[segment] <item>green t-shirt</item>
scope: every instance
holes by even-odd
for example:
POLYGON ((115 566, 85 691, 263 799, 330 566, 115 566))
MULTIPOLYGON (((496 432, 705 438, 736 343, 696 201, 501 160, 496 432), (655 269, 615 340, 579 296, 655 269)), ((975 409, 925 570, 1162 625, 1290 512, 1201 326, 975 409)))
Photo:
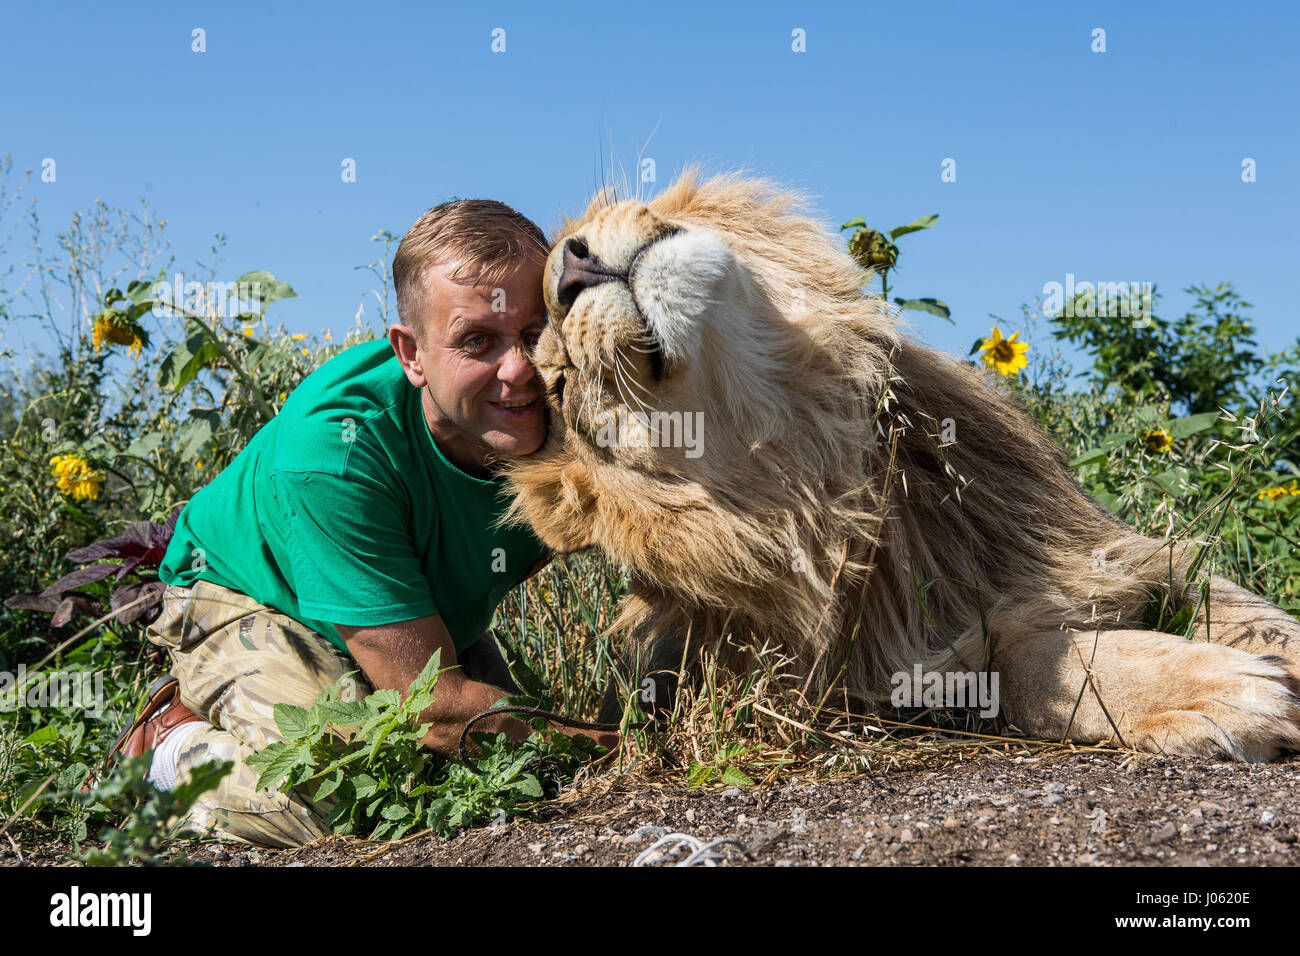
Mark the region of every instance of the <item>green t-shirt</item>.
POLYGON ((244 450, 184 507, 159 572, 164 583, 186 586, 203 579, 242 592, 311 628, 345 651, 346 646, 334 625, 378 625, 440 614, 458 652, 473 644, 489 626, 495 608, 507 592, 530 574, 550 554, 527 527, 493 528, 506 503, 500 481, 474 478, 451 464, 434 443, 422 409, 421 390, 410 385, 387 339, 348 347, 306 378, 294 391, 275 418, 260 429, 244 450))

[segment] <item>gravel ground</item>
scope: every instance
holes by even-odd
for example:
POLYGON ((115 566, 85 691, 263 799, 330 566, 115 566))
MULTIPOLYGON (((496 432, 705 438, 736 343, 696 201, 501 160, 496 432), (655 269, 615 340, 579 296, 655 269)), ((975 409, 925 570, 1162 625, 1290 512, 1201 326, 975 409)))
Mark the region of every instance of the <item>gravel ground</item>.
MULTIPOLYGON (((813 782, 794 780, 770 787, 697 789, 608 777, 539 808, 531 821, 468 831, 447 842, 423 835, 392 846, 336 837, 310 847, 280 851, 214 844, 193 847, 192 859, 221 866, 403 866, 422 865, 629 866, 661 837, 682 832, 696 841, 663 847, 642 865, 684 863, 691 851, 718 839, 736 840, 697 854, 697 864, 711 858, 719 865, 800 866, 835 865, 1006 865, 1091 866, 1140 865, 1291 865, 1300 859, 1296 846, 1300 815, 1300 758, 1265 766, 1091 753, 1010 758, 987 753, 940 768, 813 782)), ((0 846, 0 863, 53 863, 65 862, 59 846, 27 849, 0 846)))

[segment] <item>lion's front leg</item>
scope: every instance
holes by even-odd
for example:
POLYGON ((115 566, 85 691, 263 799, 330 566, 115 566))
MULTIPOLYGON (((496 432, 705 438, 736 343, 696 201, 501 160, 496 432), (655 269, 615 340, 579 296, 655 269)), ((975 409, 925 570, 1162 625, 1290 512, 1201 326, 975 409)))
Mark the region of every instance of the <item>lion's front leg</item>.
POLYGON ((690 618, 676 603, 666 596, 634 584, 633 591, 625 599, 618 619, 612 628, 619 636, 614 672, 607 684, 596 720, 611 723, 620 721, 630 697, 635 697, 642 711, 661 720, 672 710, 683 670, 684 658, 690 644, 699 639, 698 632, 693 634, 690 618))
POLYGON ((596 720, 601 722, 615 723, 620 722, 630 695, 636 697, 642 711, 660 720, 670 712, 678 689, 684 640, 676 635, 665 635, 642 654, 632 651, 621 654, 616 664, 617 675, 611 677, 606 686, 596 720))
POLYGON ((995 644, 993 668, 999 675, 1001 712, 1006 719, 1030 735, 1089 743, 1111 741, 1144 751, 1193 756, 1217 756, 1252 762, 1272 760, 1284 751, 1300 749, 1300 688, 1280 658, 1253 654, 1232 647, 1197 642, 1154 631, 1117 630, 1094 632, 1046 632, 995 644))

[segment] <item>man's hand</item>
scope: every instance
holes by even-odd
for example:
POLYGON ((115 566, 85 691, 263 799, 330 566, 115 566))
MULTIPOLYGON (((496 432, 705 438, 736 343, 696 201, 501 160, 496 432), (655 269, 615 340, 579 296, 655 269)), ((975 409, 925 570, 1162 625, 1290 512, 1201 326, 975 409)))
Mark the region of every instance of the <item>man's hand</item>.
MULTIPOLYGON (((439 675, 435 688, 436 701, 420 715, 420 721, 433 723, 422 743, 443 756, 455 756, 464 725, 472 717, 490 708, 501 698, 510 695, 508 690, 468 679, 459 668, 453 642, 439 615, 432 615, 402 622, 362 627, 336 625, 350 652, 374 688, 393 688, 405 697, 410 684, 419 674, 435 651, 440 651, 440 666, 456 668, 439 675)), ((484 719, 474 729, 489 732, 505 732, 512 740, 523 741, 531 730, 522 722, 510 717, 484 719)))
MULTIPOLYGON (((512 695, 507 689, 468 679, 459 668, 453 642, 439 615, 430 616, 385 625, 359 626, 336 625, 354 659, 375 689, 391 688, 406 696, 409 686, 425 667, 435 650, 440 651, 440 666, 456 668, 440 674, 435 687, 436 700, 420 716, 420 721, 433 724, 421 743, 442 756, 455 756, 465 723, 478 714, 493 707, 500 699, 512 695)), ((530 726, 511 716, 486 718, 475 724, 474 730, 492 733, 504 732, 514 742, 523 742, 531 732, 530 726)), ((611 749, 619 747, 618 733, 579 730, 551 724, 551 728, 570 736, 582 734, 611 749)))

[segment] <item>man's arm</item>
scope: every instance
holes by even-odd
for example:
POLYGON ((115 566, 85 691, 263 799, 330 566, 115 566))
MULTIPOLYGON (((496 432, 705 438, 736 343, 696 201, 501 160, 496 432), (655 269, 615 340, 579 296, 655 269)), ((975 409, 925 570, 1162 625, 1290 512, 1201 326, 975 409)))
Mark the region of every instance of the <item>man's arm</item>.
MULTIPOLYGON (((350 652, 375 689, 392 688, 405 696, 410 684, 420 673, 436 649, 441 651, 441 667, 455 666, 457 661, 453 642, 439 615, 428 616, 385 625, 359 626, 336 625, 350 652)), ((502 697, 510 696, 510 690, 468 679, 458 667, 439 676, 435 689, 436 701, 421 714, 420 721, 433 723, 422 743, 442 756, 455 756, 464 724, 472 717, 490 708, 502 697)), ((484 719, 475 726, 486 732, 505 732, 512 740, 523 741, 530 732, 529 727, 512 716, 484 719)), ((576 730, 550 725, 568 735, 583 734, 614 750, 618 745, 618 733, 576 730)))

